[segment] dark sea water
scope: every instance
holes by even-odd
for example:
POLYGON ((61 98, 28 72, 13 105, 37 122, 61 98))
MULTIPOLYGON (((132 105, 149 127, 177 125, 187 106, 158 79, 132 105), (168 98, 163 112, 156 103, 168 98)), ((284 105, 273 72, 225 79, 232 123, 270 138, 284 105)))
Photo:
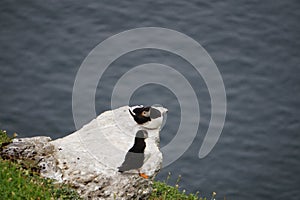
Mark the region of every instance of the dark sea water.
MULTIPOLYGON (((225 125, 220 139, 208 156, 203 159, 198 159, 198 153, 209 124, 211 107, 208 90, 202 79, 196 76, 189 63, 177 56, 161 50, 145 49, 128 53, 113 62, 99 82, 96 95, 96 110, 98 114, 110 108, 111 90, 121 75, 133 67, 144 63, 155 62, 172 66, 187 76, 197 95, 201 112, 201 119, 197 136, 192 144, 180 159, 162 169, 157 179, 164 180, 169 172, 173 173, 168 183, 175 184, 178 175, 182 175, 180 186, 188 192, 199 191, 201 195, 210 196, 211 192, 217 191, 217 199, 256 199, 281 199, 298 200, 300 196, 300 33, 300 2, 296 0, 284 1, 274 0, 254 1, 173 1, 169 0, 157 1, 81 1, 57 0, 46 1, 27 1, 1 0, 0 6, 0 127, 10 133, 16 132, 22 137, 44 135, 54 138, 62 137, 76 130, 73 119, 72 108, 72 90, 77 71, 84 59, 93 48, 108 37, 128 29, 151 26, 168 28, 184 33, 200 43, 214 60, 223 78, 227 97, 227 115, 225 125)), ((180 122, 180 105, 174 94, 166 88, 153 83, 139 88, 131 98, 131 104, 147 104, 160 103, 169 109, 168 120, 161 134, 161 147, 165 146, 172 140, 180 122)))

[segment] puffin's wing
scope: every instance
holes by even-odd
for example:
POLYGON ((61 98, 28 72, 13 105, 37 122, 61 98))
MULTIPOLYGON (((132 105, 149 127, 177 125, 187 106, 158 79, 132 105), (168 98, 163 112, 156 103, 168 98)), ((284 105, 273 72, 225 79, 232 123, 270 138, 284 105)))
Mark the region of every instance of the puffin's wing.
POLYGON ((125 157, 125 159, 122 165, 118 168, 120 173, 121 172, 127 171, 133 169, 137 169, 141 167, 143 165, 144 161, 144 155, 145 154, 141 153, 128 152, 125 157))

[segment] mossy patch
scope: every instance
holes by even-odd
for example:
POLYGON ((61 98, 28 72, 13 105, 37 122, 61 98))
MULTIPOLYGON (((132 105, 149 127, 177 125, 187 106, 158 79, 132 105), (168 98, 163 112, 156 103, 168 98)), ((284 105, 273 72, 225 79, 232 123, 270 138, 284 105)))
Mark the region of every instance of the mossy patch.
MULTIPOLYGON (((180 191, 179 188, 179 184, 181 177, 182 176, 179 176, 174 186, 167 185, 170 178, 171 174, 169 173, 165 181, 164 182, 156 181, 153 182, 153 191, 150 197, 150 200, 206 200, 206 198, 205 197, 201 197, 199 196, 199 192, 197 192, 194 194, 186 194, 185 190, 180 191)), ((215 194, 214 192, 212 198, 214 198, 215 194)))
MULTIPOLYGON (((76 191, 72 189, 66 185, 59 184, 55 184, 53 180, 42 178, 29 167, 31 165, 27 165, 26 168, 22 167, 22 164, 8 160, 3 160, 0 156, 0 192, 1 196, 0 199, 35 199, 33 200, 40 199, 80 199, 80 198, 76 191)), ((12 138, 8 137, 5 131, 0 130, 0 146, 1 148, 11 142, 12 138)))
POLYGON ((52 180, 42 178, 36 174, 32 173, 30 170, 24 169, 19 165, 8 160, 2 160, 0 157, 0 186, 1 184, 0 190, 1 198, 6 199, 59 199, 57 198, 66 199, 79 199, 78 195, 75 191, 70 189, 63 185, 54 184, 52 180))
POLYGON ((6 131, 2 130, 0 130, 0 148, 1 150, 2 146, 6 145, 10 143, 11 143, 12 139, 12 138, 9 137, 6 133, 6 131))

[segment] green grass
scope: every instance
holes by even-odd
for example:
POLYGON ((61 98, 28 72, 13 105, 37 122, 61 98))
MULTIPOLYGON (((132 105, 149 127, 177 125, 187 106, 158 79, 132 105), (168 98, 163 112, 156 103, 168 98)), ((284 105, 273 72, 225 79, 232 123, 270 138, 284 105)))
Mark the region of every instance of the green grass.
MULTIPOLYGON (((169 172, 168 176, 164 182, 156 181, 154 181, 153 186, 153 191, 151 195, 150 200, 206 200, 206 198, 200 197, 199 196, 199 192, 198 192, 194 194, 187 194, 186 195, 185 190, 181 191, 179 189, 179 184, 181 177, 182 176, 179 176, 176 182, 175 186, 172 186, 168 185, 168 181, 170 178, 171 174, 169 172)), ((215 197, 215 193, 213 193, 213 197, 215 197)))
POLYGON ((198 197, 198 193, 194 194, 186 194, 185 191, 181 192, 182 191, 179 191, 177 186, 171 186, 159 181, 155 181, 153 185, 153 192, 151 195, 150 200, 173 200, 177 199, 184 200, 206 200, 206 198, 204 198, 198 197))
MULTIPOLYGON (((41 177, 36 173, 32 170, 37 166, 25 165, 18 163, 8 160, 3 160, 0 155, 0 199, 16 199, 14 200, 23 199, 33 200, 52 199, 54 200, 59 199, 80 199, 79 195, 72 189, 66 185, 56 184, 51 179, 45 179, 41 177)), ((175 186, 168 185, 168 181, 170 178, 170 172, 167 178, 164 182, 154 181, 153 186, 153 191, 151 195, 150 200, 206 200, 206 198, 199 197, 199 193, 193 194, 186 194, 184 190, 182 191, 179 190, 179 186, 180 176, 177 180, 175 186)), ((5 131, 0 130, 0 152, 3 146, 11 142, 12 138, 8 137, 5 131)), ((215 195, 213 193, 213 198, 215 195)))
POLYGON ((66 199, 79 199, 78 194, 74 191, 69 189, 65 186, 59 185, 54 184, 52 180, 42 178, 36 174, 34 174, 29 170, 23 169, 17 164, 10 161, 0 159, 0 185, 1 185, 0 189, 1 199, 59 199, 57 198, 66 199))
MULTIPOLYGON (((22 168, 20 164, 13 162, 9 160, 3 160, 0 156, 0 199, 16 199, 14 200, 23 199, 33 200, 52 199, 54 200, 59 199, 81 199, 77 193, 77 192, 64 185, 54 183, 53 180, 45 179, 41 177, 30 169, 26 169, 22 168)), ((0 130, 0 150, 4 144, 11 142, 11 138, 7 136, 6 132, 0 130)))
POLYGON ((12 139, 11 138, 7 136, 6 131, 0 130, 0 147, 1 149, 3 143, 3 145, 9 143, 10 143, 12 139))

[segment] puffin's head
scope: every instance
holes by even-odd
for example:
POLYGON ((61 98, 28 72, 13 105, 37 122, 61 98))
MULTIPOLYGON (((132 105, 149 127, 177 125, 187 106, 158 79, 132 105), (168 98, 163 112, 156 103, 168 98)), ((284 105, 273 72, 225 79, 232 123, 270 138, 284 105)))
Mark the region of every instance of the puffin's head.
POLYGON ((168 111, 169 110, 159 105, 154 105, 152 106, 145 106, 147 107, 141 106, 135 106, 129 109, 129 112, 133 118, 137 123, 138 124, 148 129, 154 129, 158 128, 162 126, 166 120, 166 114, 168 111))
POLYGON ((151 113, 151 109, 150 108, 152 107, 144 107, 141 114, 143 117, 150 117, 151 113))
POLYGON ((138 107, 133 109, 133 111, 136 116, 145 117, 149 117, 150 115, 150 107, 146 106, 148 107, 138 107))
POLYGON ((136 137, 137 138, 141 138, 145 139, 148 138, 148 132, 145 130, 141 130, 137 131, 135 138, 136 137))

